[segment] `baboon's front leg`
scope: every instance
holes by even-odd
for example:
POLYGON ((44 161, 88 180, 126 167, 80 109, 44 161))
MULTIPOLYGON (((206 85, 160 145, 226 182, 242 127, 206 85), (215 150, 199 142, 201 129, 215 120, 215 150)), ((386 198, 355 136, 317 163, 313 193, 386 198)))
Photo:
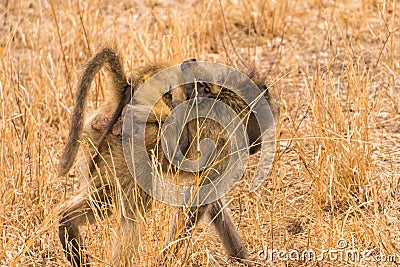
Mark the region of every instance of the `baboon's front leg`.
POLYGON ((244 263, 248 266, 253 266, 248 260, 248 253, 243 241, 238 232, 236 226, 230 213, 230 209, 226 207, 223 199, 219 199, 219 200, 204 206, 190 208, 188 212, 184 212, 179 215, 180 219, 176 218, 172 224, 170 236, 178 238, 180 240, 174 244, 172 250, 174 254, 181 248, 185 239, 190 236, 191 232, 198 222, 204 215, 207 212, 216 231, 221 240, 228 255, 233 258, 244 263), (182 221, 182 216, 186 216, 183 227, 178 228, 177 222, 182 221), (181 232, 177 232, 179 228, 181 232))
POLYGON ((229 256, 237 260, 247 264, 248 266, 252 266, 252 264, 248 262, 248 253, 243 241, 238 232, 236 226, 230 213, 230 209, 226 206, 223 199, 219 199, 209 205, 208 212, 216 231, 222 242, 229 256))

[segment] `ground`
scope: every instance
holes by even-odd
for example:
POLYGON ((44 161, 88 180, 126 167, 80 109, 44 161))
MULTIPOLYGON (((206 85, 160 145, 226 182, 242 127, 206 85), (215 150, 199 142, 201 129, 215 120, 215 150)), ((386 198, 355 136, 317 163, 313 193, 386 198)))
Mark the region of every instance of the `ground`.
MULTIPOLYGON (((75 85, 84 64, 99 47, 107 44, 117 47, 123 59, 126 72, 149 63, 163 61, 173 65, 189 58, 224 63, 243 71, 254 69, 267 77, 267 83, 280 103, 280 116, 277 128, 277 148, 274 165, 260 188, 250 193, 247 178, 227 197, 239 230, 250 252, 250 259, 260 266, 393 266, 400 262, 400 196, 398 191, 400 184, 400 4, 397 0, 331 1, 306 0, 302 1, 194 1, 190 3, 178 0, 162 1, 114 1, 100 0, 76 1, 39 1, 21 0, 0 2, 0 133, 0 266, 67 266, 58 238, 57 206, 79 189, 80 179, 58 177, 55 170, 67 136, 73 104, 75 85), (304 259, 302 252, 314 250, 318 258, 304 259)), ((213 231, 206 224, 196 230, 186 251, 180 251, 171 266, 232 266, 213 231)), ((140 253, 135 260, 136 266, 157 266, 171 208, 155 202, 155 210, 148 215, 140 253)), ((85 231, 85 240, 99 267, 111 262, 111 222, 103 222, 85 231)), ((104 98, 106 83, 102 72, 95 80, 88 107, 95 108, 104 98)), ((257 162, 257 154, 251 162, 257 162)))

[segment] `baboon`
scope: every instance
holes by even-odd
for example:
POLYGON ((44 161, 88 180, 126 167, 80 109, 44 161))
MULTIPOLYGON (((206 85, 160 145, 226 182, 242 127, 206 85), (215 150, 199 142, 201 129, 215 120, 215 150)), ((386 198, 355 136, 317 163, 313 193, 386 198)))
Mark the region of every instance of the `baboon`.
MULTIPOLYGON (((123 71, 120 59, 114 49, 104 48, 99 51, 88 63, 77 85, 77 94, 68 141, 60 162, 59 175, 66 175, 77 157, 76 168, 87 181, 87 187, 95 188, 90 192, 84 191, 66 201, 60 213, 59 237, 68 260, 74 266, 89 265, 89 257, 82 252, 82 241, 79 234, 79 226, 87 222, 94 223, 97 215, 102 216, 110 213, 115 203, 121 203, 121 217, 122 227, 120 235, 130 242, 137 242, 138 225, 134 222, 139 216, 143 216, 150 207, 151 197, 138 187, 131 175, 125 162, 121 140, 122 130, 121 114, 137 88, 152 75, 166 67, 158 64, 143 68, 128 80, 123 71), (83 122, 83 116, 87 94, 94 76, 105 64, 112 79, 111 85, 106 95, 105 103, 83 122), (77 156, 79 143, 85 144, 86 149, 82 149, 77 156)), ((233 108, 246 122, 246 130, 248 134, 251 155, 259 150, 261 133, 254 115, 246 103, 231 91, 219 86, 210 85, 197 80, 197 82, 176 88, 165 94, 155 105, 146 123, 146 150, 150 154, 153 149, 159 145, 160 137, 160 127, 173 108, 189 98, 193 98, 193 89, 204 96, 222 101, 233 108)), ((220 199, 212 203, 184 210, 188 218, 184 223, 183 235, 187 235, 204 214, 208 214, 229 256, 249 264, 247 251, 234 223, 229 210, 224 203, 224 199, 220 199)), ((198 139, 207 138, 216 141, 219 154, 218 163, 214 166, 215 172, 211 176, 216 176, 218 172, 224 169, 225 161, 229 156, 226 150, 227 136, 216 122, 202 119, 198 121, 202 125, 200 133, 196 122, 188 122, 182 137, 184 141, 178 145, 184 154, 194 160, 197 156, 197 151, 192 144, 198 139)), ((122 260, 121 253, 128 254, 132 251, 122 251, 117 241, 113 248, 114 265, 119 266, 122 260)), ((262 83, 257 83, 270 104, 272 103, 268 92, 262 83)), ((185 75, 185 67, 192 60, 181 63, 182 74, 185 75)), ((179 236, 173 221, 171 236, 179 236)), ((193 174, 200 176, 206 171, 193 174)), ((161 161, 165 160, 161 154, 161 161)))
MULTIPOLYGON (((247 261, 248 255, 246 248, 238 233, 228 207, 226 207, 224 199, 222 198, 212 203, 191 208, 186 208, 180 210, 179 217, 172 224, 170 233, 166 240, 167 252, 175 253, 180 246, 182 246, 182 242, 176 242, 176 240, 185 240, 184 236, 190 235, 190 231, 205 214, 207 214, 215 228, 229 256, 245 263, 251 267, 251 263, 247 261), (184 225, 179 230, 176 225, 178 222, 184 225), (182 218, 186 218, 182 223, 182 218)), ((198 118, 200 119, 186 122, 186 128, 187 140, 186 147, 182 148, 187 158, 194 159, 198 157, 198 149, 195 145, 197 139, 212 139, 217 145, 217 157, 213 160, 217 163, 210 168, 204 171, 199 171, 197 174, 206 184, 207 180, 215 180, 222 171, 226 168, 230 152, 227 145, 230 141, 223 128, 218 122, 205 118, 198 118)), ((221 101, 232 108, 244 122, 249 139, 250 148, 249 153, 253 154, 260 150, 261 144, 261 131, 258 125, 255 115, 245 101, 232 91, 221 86, 206 83, 200 80, 199 81, 185 84, 188 99, 193 99, 197 97, 205 97, 221 101)), ((258 87, 262 95, 268 102, 276 119, 279 112, 279 107, 270 94, 262 79, 254 75, 249 74, 258 87)), ((196 60, 188 60, 181 64, 182 75, 185 75, 188 64, 195 64, 196 60)), ((225 116, 222 112, 219 116, 225 116)), ((196 101, 191 103, 196 104, 196 101)))

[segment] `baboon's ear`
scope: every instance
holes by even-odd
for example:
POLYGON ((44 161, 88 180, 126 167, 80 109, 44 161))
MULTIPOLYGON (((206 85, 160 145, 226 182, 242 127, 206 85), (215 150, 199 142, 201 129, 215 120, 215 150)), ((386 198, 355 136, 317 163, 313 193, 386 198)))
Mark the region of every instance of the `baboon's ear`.
POLYGON ((184 73, 189 69, 191 69, 189 68, 197 65, 197 60, 193 58, 191 59, 189 59, 182 62, 180 66, 182 72, 184 73))

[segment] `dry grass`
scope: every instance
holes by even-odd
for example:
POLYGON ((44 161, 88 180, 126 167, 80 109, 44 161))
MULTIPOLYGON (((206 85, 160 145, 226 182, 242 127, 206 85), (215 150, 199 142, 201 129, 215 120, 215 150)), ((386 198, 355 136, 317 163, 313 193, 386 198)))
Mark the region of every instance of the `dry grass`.
MULTIPOLYGON (((66 262, 58 239, 56 211, 58 204, 78 189, 79 180, 57 178, 55 168, 67 134, 73 99, 74 85, 82 65, 101 44, 110 43, 119 47, 128 71, 152 61, 160 60, 177 63, 187 58, 223 62, 245 70, 254 66, 267 75, 272 88, 279 96, 281 115, 278 136, 279 143, 276 164, 260 190, 250 194, 245 181, 228 196, 236 222, 254 261, 266 266, 273 263, 258 260, 257 253, 264 248, 283 250, 313 249, 318 253, 325 249, 336 248, 338 240, 346 240, 349 248, 361 251, 371 250, 372 255, 395 255, 400 263, 400 194, 400 87, 400 5, 397 0, 331 1, 242 1, 194 1, 191 5, 179 0, 158 3, 151 1, 103 1, 99 0, 77 1, 33 1, 23 0, 0 2, 0 133, 0 266, 66 266, 66 262)), ((231 266, 216 237, 206 226, 196 230, 187 251, 183 251, 170 266, 231 266)), ((168 226, 169 208, 155 202, 156 210, 147 217, 147 230, 142 241, 142 250, 136 261, 138 266, 157 266, 163 237, 168 226)), ((110 240, 114 231, 107 222, 85 232, 88 248, 95 257, 110 263, 110 240)), ((374 266, 375 262, 342 261, 327 257, 324 262, 304 261, 274 262, 281 266, 374 266)), ((90 106, 95 107, 103 97, 104 79, 101 74, 96 80, 90 106)), ((396 264, 380 262, 379 266, 391 266, 396 264)))

